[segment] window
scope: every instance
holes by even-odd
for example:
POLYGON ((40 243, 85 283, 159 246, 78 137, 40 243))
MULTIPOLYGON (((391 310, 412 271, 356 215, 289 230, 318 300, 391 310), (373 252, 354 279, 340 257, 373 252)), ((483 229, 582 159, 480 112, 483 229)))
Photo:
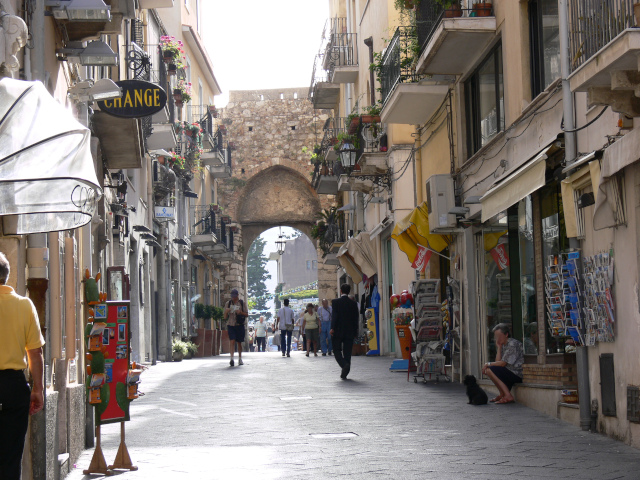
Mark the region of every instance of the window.
POLYGON ((501 44, 499 43, 486 58, 465 84, 465 96, 467 112, 467 142, 469 157, 486 145, 497 133, 504 130, 505 123, 504 116, 504 94, 501 44))
POLYGON ((249 126, 248 129, 249 132, 252 132, 253 130, 253 126, 249 126))
POLYGON ((307 270, 310 270, 312 267, 312 262, 311 260, 307 260, 306 262, 306 266, 307 270))
POLYGON ((536 96, 546 89, 552 82, 561 76, 560 67, 560 46, 559 39, 558 6, 557 0, 529 0, 529 23, 531 54, 531 73, 532 97, 536 96))
POLYGON ((313 270, 317 270, 317 260, 313 260, 312 263, 312 268, 313 270))

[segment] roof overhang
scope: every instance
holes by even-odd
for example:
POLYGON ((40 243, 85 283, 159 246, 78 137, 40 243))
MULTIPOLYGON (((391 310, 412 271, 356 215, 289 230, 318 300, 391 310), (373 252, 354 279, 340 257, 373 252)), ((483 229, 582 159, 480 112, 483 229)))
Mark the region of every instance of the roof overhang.
POLYGON ((213 92, 214 96, 220 95, 222 91, 214 75, 212 63, 204 46, 201 41, 198 33, 191 26, 183 25, 182 29, 184 37, 187 43, 192 50, 198 63, 201 67, 205 77, 213 92))

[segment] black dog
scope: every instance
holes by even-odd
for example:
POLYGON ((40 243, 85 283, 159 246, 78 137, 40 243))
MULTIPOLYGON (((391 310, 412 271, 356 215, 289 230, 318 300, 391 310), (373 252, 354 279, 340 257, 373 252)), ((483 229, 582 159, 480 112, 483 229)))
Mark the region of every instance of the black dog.
POLYGON ((479 405, 484 405, 488 403, 488 397, 486 393, 477 383, 475 376, 471 375, 467 375, 464 379, 463 383, 466 387, 466 395, 468 396, 469 400, 468 404, 479 405))

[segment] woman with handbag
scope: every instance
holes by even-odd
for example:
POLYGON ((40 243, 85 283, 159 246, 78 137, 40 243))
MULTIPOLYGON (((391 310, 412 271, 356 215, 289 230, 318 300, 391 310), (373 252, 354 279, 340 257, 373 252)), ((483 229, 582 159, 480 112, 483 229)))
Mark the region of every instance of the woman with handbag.
POLYGON ((223 314, 225 319, 227 319, 227 327, 229 338, 230 362, 230 366, 234 367, 234 355, 236 343, 238 348, 238 365, 244 365, 241 357, 242 351, 242 344, 246 335, 245 326, 245 321, 248 314, 244 302, 239 299, 239 294, 237 289, 231 290, 231 300, 227 302, 226 307, 223 314))
POLYGON ((302 328, 306 335, 306 356, 309 357, 312 343, 314 346, 314 356, 318 357, 316 350, 317 346, 319 343, 319 323, 317 314, 314 309, 314 304, 309 303, 303 318, 302 328))

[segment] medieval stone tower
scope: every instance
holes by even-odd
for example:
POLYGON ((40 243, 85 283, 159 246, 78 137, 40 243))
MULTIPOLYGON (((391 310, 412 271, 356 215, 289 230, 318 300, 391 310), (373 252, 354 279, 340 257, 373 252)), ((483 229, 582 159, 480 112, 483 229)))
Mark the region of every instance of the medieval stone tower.
MULTIPOLYGON (((223 113, 232 146, 232 177, 219 181, 219 203, 237 224, 238 228, 234 238, 235 248, 234 259, 227 264, 224 273, 225 282, 224 291, 227 296, 231 288, 237 288, 244 297, 246 290, 245 262, 247 253, 253 241, 264 231, 272 227, 287 226, 293 227, 308 235, 321 209, 330 207, 336 201, 333 196, 318 196, 310 184, 313 168, 309 159, 310 153, 303 153, 303 146, 313 151, 313 146, 321 141, 323 126, 328 117, 328 112, 315 110, 307 98, 308 88, 291 88, 267 90, 231 91, 229 103, 223 113)), ((320 298, 332 298, 336 297, 335 284, 336 266, 325 265, 319 252, 318 261, 318 285, 320 298)))

